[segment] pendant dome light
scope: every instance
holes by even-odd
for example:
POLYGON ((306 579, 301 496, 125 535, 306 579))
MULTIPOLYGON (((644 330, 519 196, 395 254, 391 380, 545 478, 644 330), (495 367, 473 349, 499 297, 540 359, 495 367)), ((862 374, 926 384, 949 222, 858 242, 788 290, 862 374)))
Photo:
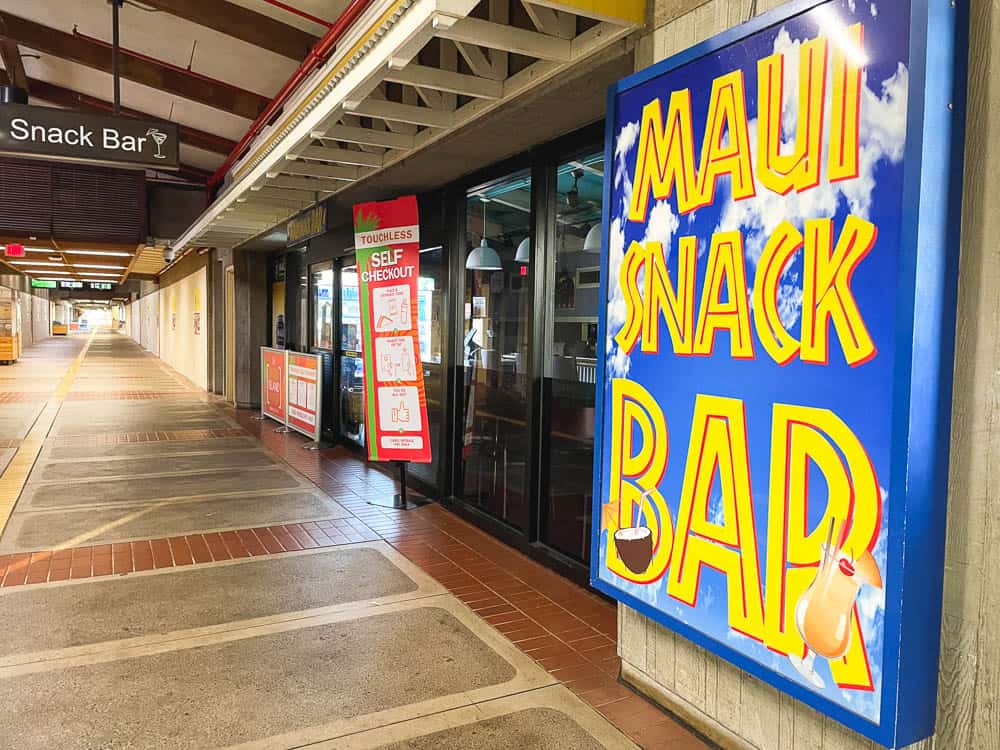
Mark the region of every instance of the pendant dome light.
POLYGON ((525 237, 520 243, 517 248, 515 257, 515 261, 519 263, 526 264, 530 262, 531 258, 531 242, 529 237, 525 237))
POLYGON ((468 270, 479 271, 497 271, 502 270, 502 262, 496 250, 489 246, 486 237, 486 201, 481 198, 483 206, 483 229, 481 242, 479 246, 473 249, 471 253, 467 256, 466 267, 468 270))
POLYGON ((588 232, 583 243, 583 252, 599 253, 601 250, 602 239, 601 234, 601 223, 595 223, 588 232))

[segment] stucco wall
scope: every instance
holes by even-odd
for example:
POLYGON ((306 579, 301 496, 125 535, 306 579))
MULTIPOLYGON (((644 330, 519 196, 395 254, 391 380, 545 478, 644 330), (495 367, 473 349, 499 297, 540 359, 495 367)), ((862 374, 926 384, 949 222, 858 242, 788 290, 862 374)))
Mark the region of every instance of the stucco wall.
POLYGON ((139 325, 140 329, 139 342, 143 348, 155 354, 159 354, 159 291, 155 291, 140 298, 136 304, 139 306, 140 320, 139 325))
POLYGON ((207 294, 207 271, 202 267, 189 275, 160 290, 159 328, 160 334, 160 357, 199 387, 207 389, 208 377, 207 364, 208 338, 206 306, 207 294))
POLYGON ((133 340, 141 344, 140 307, 140 302, 137 300, 127 306, 126 318, 128 327, 128 333, 133 340))
MULTIPOLYGON (((991 76, 993 50, 1000 50, 1000 8, 981 0, 971 4, 969 101, 952 436, 942 646, 938 692, 937 735, 916 746, 926 750, 1000 748, 1000 616, 1000 585, 990 585, 991 575, 1000 565, 1000 476, 995 459, 1000 442, 1000 309, 995 294, 1000 282, 1000 215, 986 198, 1000 189, 1000 123, 989 117, 990 104, 1000 100, 1000 73, 991 76)), ((685 718, 725 747, 771 750, 866 750, 877 746, 631 610, 619 604, 619 646, 625 678, 685 718)), ((637 71, 748 19, 751 1, 652 0, 655 30, 637 44, 637 71)), ((760 14, 782 3, 760 0, 755 9, 760 14)))
POLYGON ((31 295, 32 315, 32 336, 35 343, 42 341, 50 335, 49 304, 47 298, 31 295))

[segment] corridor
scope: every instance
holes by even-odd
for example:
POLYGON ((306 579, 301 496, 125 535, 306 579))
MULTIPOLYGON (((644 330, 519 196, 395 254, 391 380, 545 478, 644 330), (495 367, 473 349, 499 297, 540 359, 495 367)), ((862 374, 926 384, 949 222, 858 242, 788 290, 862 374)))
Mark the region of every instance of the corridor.
POLYGON ((19 364, 0 368, 0 658, 0 748, 204 748, 473 749, 708 748, 702 740, 619 682, 615 606, 558 576, 433 504, 405 513, 368 505, 365 498, 395 491, 394 481, 346 450, 302 451, 303 437, 281 433, 196 388, 122 334, 103 332, 51 339, 28 350, 19 364))

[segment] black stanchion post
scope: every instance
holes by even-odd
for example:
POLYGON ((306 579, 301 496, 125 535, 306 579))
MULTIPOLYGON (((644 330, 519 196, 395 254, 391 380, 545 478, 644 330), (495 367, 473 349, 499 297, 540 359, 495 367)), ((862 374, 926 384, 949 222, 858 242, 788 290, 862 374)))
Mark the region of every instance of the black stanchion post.
POLYGON ((398 462, 400 473, 400 491, 396 498, 397 502, 395 506, 399 509, 408 509, 407 497, 406 478, 407 466, 407 462, 400 460, 398 462))

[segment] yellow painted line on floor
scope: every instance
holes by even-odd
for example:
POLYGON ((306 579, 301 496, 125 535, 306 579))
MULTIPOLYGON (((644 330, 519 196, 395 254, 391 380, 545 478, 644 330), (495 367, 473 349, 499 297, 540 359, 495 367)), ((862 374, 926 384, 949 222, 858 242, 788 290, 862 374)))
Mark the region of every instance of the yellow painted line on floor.
POLYGON ((0 477, 0 534, 2 534, 39 455, 45 440, 62 404, 70 390, 86 355, 96 335, 95 330, 88 338, 82 349, 68 369, 27 435, 21 443, 6 469, 0 477))

